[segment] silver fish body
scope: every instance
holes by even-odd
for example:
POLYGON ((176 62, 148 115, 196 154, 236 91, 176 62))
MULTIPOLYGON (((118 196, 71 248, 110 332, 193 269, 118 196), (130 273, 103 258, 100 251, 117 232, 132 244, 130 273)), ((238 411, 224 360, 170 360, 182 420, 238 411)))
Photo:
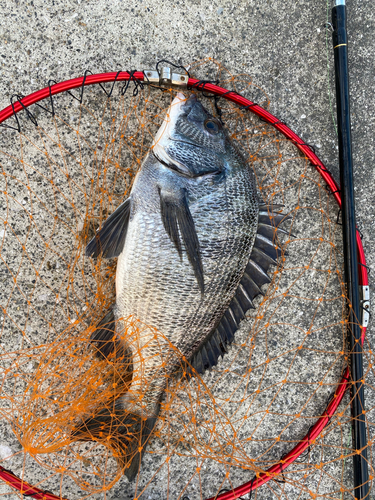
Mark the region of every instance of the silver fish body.
MULTIPOLYGON (((216 159, 217 153, 213 149, 210 166, 218 165, 217 171, 195 177, 184 176, 162 164, 150 153, 136 179, 131 194, 132 209, 124 249, 119 257, 116 276, 116 319, 134 316, 142 322, 155 328, 178 349, 179 354, 189 359, 216 326, 230 302, 247 265, 255 237, 258 220, 258 205, 252 172, 239 156, 223 133, 224 152, 216 159), (171 203, 182 203, 181 198, 185 199, 192 217, 198 241, 202 266, 203 287, 199 283, 194 269, 189 260, 186 248, 181 244, 181 258, 175 245, 166 231, 161 214, 161 197, 172 200, 171 203)), ((139 356, 150 358, 150 363, 146 366, 137 382, 152 387, 150 394, 146 393, 143 403, 149 406, 149 413, 153 413, 152 405, 161 398, 168 375, 179 361, 172 356, 167 365, 160 369, 160 359, 148 353, 160 350, 160 337, 153 342, 145 336, 138 352, 132 353, 136 371, 139 356), (155 383, 155 377, 159 377, 158 384, 155 383)), ((199 157, 199 149, 195 146, 187 146, 188 154, 199 157)))
MULTIPOLYGON (((119 339, 131 317, 152 328, 129 329, 125 348, 132 358, 133 376, 129 391, 116 402, 117 415, 131 414, 133 420, 123 424, 127 430, 140 424, 137 415, 146 422, 140 433, 140 442, 143 449, 155 424, 160 402, 168 379, 185 357, 199 373, 216 363, 219 355, 223 355, 237 325, 252 304, 252 300, 260 291, 260 286, 269 281, 266 271, 277 255, 272 243, 273 224, 268 215, 258 204, 254 174, 231 142, 225 129, 193 96, 187 99, 179 93, 173 102, 148 154, 136 177, 129 197, 107 221, 86 250, 89 255, 119 256, 116 275, 116 306, 99 326, 93 342, 109 342, 114 336, 103 333, 102 324, 113 324, 119 339), (258 257, 251 261, 250 256, 257 253, 258 257), (258 277, 250 276, 251 268, 258 277)), ((133 478, 140 466, 141 454, 136 446, 126 444, 121 462, 129 479, 133 478)), ((95 435, 95 426, 90 419, 84 425, 95 435)), ((105 413, 101 412, 100 422, 107 422, 105 413)))

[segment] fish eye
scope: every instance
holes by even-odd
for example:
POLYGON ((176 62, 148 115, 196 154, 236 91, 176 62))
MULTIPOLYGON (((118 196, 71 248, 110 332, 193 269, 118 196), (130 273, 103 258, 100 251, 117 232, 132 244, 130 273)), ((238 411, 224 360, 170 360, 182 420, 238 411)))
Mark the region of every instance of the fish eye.
POLYGON ((217 120, 212 119, 208 119, 204 122, 204 126, 205 128, 210 134, 214 135, 218 134, 219 130, 221 129, 221 125, 220 124, 217 120))

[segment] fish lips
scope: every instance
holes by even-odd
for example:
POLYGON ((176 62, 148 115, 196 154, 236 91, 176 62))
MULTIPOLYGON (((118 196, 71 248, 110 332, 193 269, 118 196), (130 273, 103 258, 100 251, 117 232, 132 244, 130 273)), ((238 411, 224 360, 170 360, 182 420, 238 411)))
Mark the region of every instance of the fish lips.
POLYGON ((191 94, 182 107, 183 110, 186 115, 189 115, 195 104, 198 102, 197 97, 193 94, 191 94))

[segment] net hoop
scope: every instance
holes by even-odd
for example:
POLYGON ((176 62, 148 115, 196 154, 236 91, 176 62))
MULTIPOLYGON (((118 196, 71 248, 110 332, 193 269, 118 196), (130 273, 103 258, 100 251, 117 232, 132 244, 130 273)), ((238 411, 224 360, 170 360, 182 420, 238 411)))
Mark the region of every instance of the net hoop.
MULTIPOLYGON (((317 171, 326 184, 341 210, 341 196, 339 187, 332 175, 315 153, 311 147, 307 144, 282 121, 260 106, 239 94, 208 82, 189 78, 187 84, 187 90, 204 91, 218 97, 224 98, 238 105, 256 115, 264 121, 271 125, 295 145, 317 171)), ((310 445, 320 434, 333 416, 350 386, 349 371, 347 366, 338 383, 334 394, 324 413, 316 422, 298 444, 277 463, 266 471, 259 473, 252 480, 233 489, 210 498, 207 500, 233 500, 256 489, 271 480, 276 478, 303 453, 308 449, 310 445)), ((53 115, 53 105, 52 96, 75 89, 81 88, 81 101, 85 86, 121 81, 129 81, 148 83, 142 71, 128 72, 123 71, 95 74, 68 80, 48 86, 16 101, 0 111, 0 124, 23 110, 27 111, 28 107, 45 99, 51 99, 53 115)), ((21 494, 42 500, 55 500, 63 498, 36 487, 19 478, 10 471, 0 465, 0 479, 20 492, 21 494)), ((359 268, 359 286, 368 286, 368 275, 365 256, 359 232, 357 229, 356 239, 359 268)), ((362 326, 361 342, 363 346, 366 331, 366 327, 362 326)))

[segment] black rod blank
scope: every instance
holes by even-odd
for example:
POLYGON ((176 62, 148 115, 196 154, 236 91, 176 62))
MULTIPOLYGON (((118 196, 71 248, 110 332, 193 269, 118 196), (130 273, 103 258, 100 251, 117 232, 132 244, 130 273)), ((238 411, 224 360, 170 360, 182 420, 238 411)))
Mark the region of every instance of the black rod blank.
POLYGON ((355 209, 353 179, 353 169, 351 139, 351 129, 349 99, 348 57, 347 49, 346 10, 345 0, 334 0, 332 12, 333 38, 337 108, 340 176, 340 186, 342 205, 342 223, 343 233, 345 282, 348 301, 348 317, 347 328, 350 370, 351 376, 351 395, 352 435, 354 452, 353 461, 354 498, 360 500, 369 496, 369 482, 367 452, 367 440, 364 398, 363 367, 363 352, 361 343, 362 329, 360 321, 361 315, 360 303, 356 233, 355 209))

